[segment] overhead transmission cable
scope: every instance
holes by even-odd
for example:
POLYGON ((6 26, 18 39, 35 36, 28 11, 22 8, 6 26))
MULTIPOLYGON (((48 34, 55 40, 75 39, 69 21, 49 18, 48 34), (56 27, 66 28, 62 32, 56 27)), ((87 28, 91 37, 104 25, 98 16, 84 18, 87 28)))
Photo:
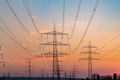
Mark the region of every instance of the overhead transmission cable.
POLYGON ((81 6, 81 4, 82 0, 79 0, 79 3, 77 11, 75 18, 75 20, 73 26, 72 31, 70 35, 69 39, 71 39, 75 29, 76 25, 78 19, 81 6))
POLYGON ((50 2, 50 14, 52 19, 53 25, 56 25, 55 15, 54 17, 53 12, 51 1, 50 2))
POLYGON ((106 57, 102 57, 102 59, 110 59, 114 57, 119 57, 116 55, 120 55, 120 54, 116 53, 118 54, 115 54, 111 56, 106 57))
MULTIPOLYGON (((23 3, 28 15, 30 18, 36 31, 39 35, 40 39, 39 40, 41 43, 43 38, 44 39, 41 34, 36 25, 34 19, 33 19, 31 10, 28 3, 28 0, 23 0, 23 3)), ((42 47, 43 49, 44 51, 44 47, 42 47)), ((40 44, 39 47, 40 49, 40 44)))
POLYGON ((116 54, 110 57, 107 57, 111 59, 112 58, 120 55, 120 54, 116 54))
POLYGON ((9 32, 11 35, 11 36, 1 27, 1 28, 6 35, 9 36, 9 38, 13 40, 18 44, 20 45, 20 48, 21 46, 24 50, 33 52, 40 51, 38 50, 32 50, 28 49, 21 45, 22 44, 15 39, 17 39, 10 29, 9 28, 5 22, 5 20, 4 22, 2 18, 0 18, 0 21, 9 32), (12 35, 14 38, 11 37, 12 35))
MULTIPOLYGON (((39 41, 42 42, 42 38, 43 38, 35 23, 34 19, 33 19, 31 10, 28 3, 28 0, 22 0, 25 8, 29 17, 30 17, 31 22, 32 20, 33 26, 34 27, 36 31, 39 35, 41 38, 40 37, 39 41)), ((40 48, 40 45, 39 46, 40 48)), ((43 50, 44 50, 44 49, 43 48, 43 50)))
MULTIPOLYGON (((41 43, 43 38, 42 36, 36 25, 34 20, 32 16, 31 10, 28 3, 28 0, 23 0, 23 3, 30 18, 36 31, 39 35, 41 37, 41 41, 39 38, 39 40, 41 43)), ((44 64, 45 62, 43 58, 42 59, 44 67, 46 65, 44 64)), ((44 48, 44 47, 42 47, 43 49, 41 50, 45 51, 44 48)), ((40 49, 40 44, 39 47, 40 49)))
POLYGON ((92 14, 89 19, 88 23, 84 32, 81 39, 80 40, 80 41, 77 46, 72 52, 76 52, 79 48, 81 45, 81 44, 83 41, 86 35, 92 21, 96 11, 98 5, 100 0, 97 0, 94 8, 92 14))
POLYGON ((111 34, 112 36, 115 35, 116 33, 118 33, 118 30, 119 30, 119 25, 118 28, 109 34, 100 39, 97 42, 100 44, 100 43, 103 43, 104 40, 106 41, 106 39, 109 39, 111 37, 111 34), (106 38, 106 39, 105 39, 106 38))
POLYGON ((11 50, 5 45, 1 42, 0 43, 0 44, 10 52, 14 54, 16 56, 20 58, 24 59, 26 58, 19 55, 13 51, 11 50))
POLYGON ((117 34, 117 35, 106 44, 105 44, 99 48, 100 50, 107 46, 112 42, 118 38, 119 36, 120 38, 120 33, 117 34))
MULTIPOLYGON (((32 36, 36 38, 36 37, 32 35, 29 31, 21 21, 17 15, 14 10, 10 4, 8 0, 5 0, 6 3, 14 15, 21 26, 24 31, 29 35, 27 36, 32 36)), ((22 47, 21 44, 20 46, 22 47)), ((26 50, 24 47, 23 48, 26 50)))
POLYGON ((101 59, 102 57, 103 59, 107 57, 108 57, 108 53, 110 56, 110 53, 114 53, 112 52, 116 51, 116 48, 117 50, 120 46, 119 44, 118 46, 117 46, 110 51, 103 55, 102 55, 101 59))
MULTIPOLYGON (((32 36, 30 32, 29 31, 22 22, 17 15, 11 5, 8 0, 5 0, 5 1, 12 12, 13 14, 16 18, 19 23, 24 31, 29 35, 32 36)), ((13 37, 12 39, 8 34, 5 35, 9 36, 10 39, 14 41, 13 37)), ((19 45, 22 47, 20 44, 19 45)), ((25 49, 24 46, 23 48, 25 49)), ((34 36, 33 35, 33 37, 34 37, 34 36)))
POLYGON ((33 36, 31 37, 37 38, 31 34, 31 33, 25 26, 19 18, 18 16, 12 7, 8 0, 5 0, 6 3, 12 12, 18 22, 21 26, 22 28, 28 36, 33 36))
MULTIPOLYGON (((9 36, 7 37, 16 43, 25 50, 28 50, 24 47, 18 42, 9 35, 1 26, 0 29, 6 36, 9 36)), ((27 55, 33 56, 35 55, 29 54, 27 55)))
MULTIPOLYGON (((42 35, 41 35, 40 31, 38 29, 32 16, 31 10, 28 3, 28 0, 23 0, 23 3, 25 7, 29 17, 30 17, 31 21, 32 21, 33 25, 37 33, 38 33, 41 38, 39 39, 40 42, 42 42, 42 39, 43 39, 42 35), (41 39, 41 40, 40 39, 41 39)), ((44 59, 42 58, 43 64, 45 66, 44 62, 45 63, 44 59)), ((44 50, 44 47, 42 47, 43 49, 41 50, 46 51, 44 50)), ((39 48, 40 48, 40 45, 39 45, 39 48)))
POLYGON ((42 37, 40 31, 38 29, 32 16, 31 9, 30 8, 27 0, 23 0, 23 3, 25 7, 29 17, 30 17, 31 20, 36 31, 39 35, 41 37, 42 37))
POLYGON ((63 14, 62 25, 62 31, 64 34, 64 29, 65 17, 65 0, 63 0, 63 14))
MULTIPOLYGON (((117 35, 106 44, 101 47, 100 46, 100 50, 107 46, 112 42, 118 38, 119 36, 120 38, 120 33, 117 34, 117 35)), ((116 51, 116 48, 117 50, 120 46, 119 44, 118 46, 117 46, 110 51, 111 52, 116 51)), ((107 53, 102 56, 104 57, 109 54, 107 54, 107 53)))
POLYGON ((7 32, 8 30, 11 35, 12 36, 15 38, 14 34, 12 32, 8 27, 4 20, 0 17, 0 23, 4 25, 3 26, 7 29, 7 32))
MULTIPOLYGON (((8 72, 9 70, 9 68, 12 72, 16 73, 16 70, 18 70, 20 66, 19 64, 19 67, 13 64, 14 63, 7 62, 10 60, 6 60, 8 61, 4 61, 6 62, 5 67, 7 70, 8 72)), ((17 63, 17 65, 18 65, 18 64, 17 63)))
MULTIPOLYGON (((1 42, 0 43, 4 48, 5 48, 11 53, 15 55, 17 57, 24 60, 29 59, 22 56, 19 55, 12 50, 11 50, 1 42)), ((8 60, 7 61, 8 63, 8 60)), ((6 61, 5 60, 5 62, 6 62, 6 61)), ((17 62, 16 61, 16 63, 17 63, 17 62)))

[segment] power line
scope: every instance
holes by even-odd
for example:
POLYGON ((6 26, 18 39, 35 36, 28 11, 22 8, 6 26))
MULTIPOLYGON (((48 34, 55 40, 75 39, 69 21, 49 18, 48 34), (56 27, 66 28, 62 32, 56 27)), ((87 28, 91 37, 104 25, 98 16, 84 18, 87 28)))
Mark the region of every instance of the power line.
POLYGON ((74 32, 76 25, 79 14, 81 6, 81 4, 82 0, 79 0, 79 3, 76 15, 74 24, 73 25, 72 31, 69 38, 70 40, 74 32))
MULTIPOLYGON (((10 36, 8 33, 7 35, 10 39, 16 43, 22 48, 27 51, 33 52, 40 51, 38 50, 31 50, 26 48, 19 43, 16 39, 16 38, 12 32, 8 27, 6 23, 1 19, 3 18, 0 18, 1 24, 2 22, 4 26, 10 33, 15 39, 14 39, 11 37, 10 36)), ((32 56, 34 55, 30 54, 28 54, 32 56)), ((4 31, 3 29, 4 33, 6 32, 4 31)), ((21 56, 20 55, 20 57, 21 57, 21 56)), ((22 58, 23 58, 23 57, 22 56, 22 58)))
POLYGON ((97 58, 93 58, 92 54, 99 54, 97 52, 93 52, 92 49, 94 48, 98 48, 96 46, 92 46, 91 43, 90 41, 88 46, 84 46, 83 48, 88 48, 88 51, 84 52, 81 52, 81 54, 88 54, 88 58, 83 58, 79 60, 88 60, 88 78, 91 79, 92 79, 92 68, 93 70, 92 65, 93 62, 91 61, 96 60, 100 60, 97 58))
MULTIPOLYGON (((36 31, 39 35, 41 37, 41 41, 39 38, 39 40, 41 43, 43 38, 41 35, 40 31, 38 29, 32 16, 31 10, 28 3, 28 0, 23 0, 23 3, 27 11, 28 15, 30 18, 36 31)), ((42 47, 43 49, 44 52, 44 46, 42 47)), ((39 46, 40 48, 40 45, 39 46)))
MULTIPOLYGON (((9 52, 14 54, 15 56, 20 58, 21 59, 26 59, 26 58, 21 56, 17 54, 13 51, 11 50, 6 46, 2 43, 0 41, 0 45, 2 45, 4 49, 5 47, 9 52)), ((3 60, 4 56, 1 54, 0 54, 3 60)), ((4 52, 2 51, 2 53, 6 53, 4 52)))
POLYGON ((107 46, 112 42, 118 38, 119 36, 120 38, 120 33, 117 34, 117 35, 106 44, 105 44, 101 47, 99 48, 102 49, 107 46))
POLYGON ((23 3, 25 7, 30 18, 36 31, 42 38, 40 31, 38 29, 32 16, 31 10, 28 3, 28 0, 23 0, 23 3))
POLYGON ((120 55, 120 54, 116 53, 118 54, 114 54, 113 56, 105 57, 107 58, 103 57, 103 59, 110 59, 117 56, 118 55, 120 55))
POLYGON ((64 34, 64 29, 65 17, 65 0, 63 0, 63 14, 62 25, 62 31, 64 34))
MULTIPOLYGON (((30 36, 33 36, 34 37, 33 35, 31 35, 31 33, 28 31, 24 24, 21 21, 13 9, 9 2, 8 2, 8 0, 5 0, 9 8, 9 7, 13 14, 13 13, 20 25, 21 25, 24 31, 27 32, 28 36, 30 35, 30 36)), ((25 48, 22 45, 18 43, 25 50, 29 50, 25 48)), ((39 51, 39 50, 33 50, 33 51, 39 51)), ((31 54, 31 56, 34 56, 31 54)), ((32 51, 31 49, 30 51, 32 51)), ((34 24, 35 27, 35 24, 34 24)), ((39 39, 40 42, 40 39, 39 39)), ((43 50, 45 50, 43 49, 43 50)), ((33 21, 33 20, 32 21, 33 21)), ((38 32, 38 31, 37 32, 38 32)), ((36 37, 35 37, 36 38, 36 37)), ((13 40, 13 39, 12 40, 13 40)))
MULTIPOLYGON (((10 60, 4 62, 6 62, 5 65, 5 67, 9 72, 8 68, 11 68, 9 69, 13 71, 12 72, 16 73, 16 70, 18 70, 18 66, 15 65, 9 62, 8 61, 10 60), (6 66, 8 63, 9 67, 8 66, 6 66)), ((18 65, 18 64, 17 63, 17 65, 18 65)))
POLYGON ((56 21, 54 16, 53 15, 52 6, 51 5, 52 5, 50 1, 50 13, 53 23, 54 24, 56 24, 56 21))
MULTIPOLYGON (((30 18, 36 31, 41 37, 42 38, 41 34, 38 29, 36 25, 32 16, 32 14, 27 0, 23 0, 23 3, 25 7, 30 18)), ((40 43, 42 40, 39 39, 40 43)), ((44 49, 43 48, 43 50, 44 50, 44 49)))
POLYGON ((6 3, 12 12, 18 22, 21 26, 22 28, 28 36, 28 37, 31 36, 35 38, 37 38, 35 36, 30 33, 30 32, 25 26, 19 18, 18 16, 12 7, 8 0, 5 0, 6 3))
MULTIPOLYGON (((26 48, 20 43, 15 39, 10 36, 1 26, 0 29, 3 33, 5 33, 6 36, 8 36, 8 38, 12 40, 12 41, 16 43, 22 48, 26 51, 28 51, 35 52, 40 50, 31 50, 26 48)), ((15 37, 15 36, 14 35, 14 37, 15 37)))
MULTIPOLYGON (((1 45, 3 46, 3 48, 6 48, 10 53, 14 54, 17 57, 21 59, 26 59, 25 57, 21 56, 16 53, 14 51, 11 50, 6 46, 3 43, 0 42, 1 45)), ((10 60, 7 58, 5 59, 4 66, 6 68, 5 66, 6 66, 5 62, 8 62, 8 64, 10 64, 11 66, 12 64, 9 63, 8 61, 10 60), (7 61, 6 61, 7 60, 7 61)), ((20 65, 16 62, 17 65, 18 65, 18 66, 15 65, 12 65, 15 66, 17 70, 18 69, 18 66, 20 67, 20 65)), ((13 58, 10 59, 11 61, 13 58)), ((12 62, 17 60, 14 60, 12 62)), ((11 67, 15 69, 14 67, 11 67)), ((17 73, 13 71, 14 73, 17 73)), ((15 63, 15 62, 14 62, 15 63)))
POLYGON ((17 54, 13 51, 11 50, 6 46, 2 43, 0 42, 1 45, 5 48, 16 56, 23 59, 27 59, 26 58, 21 56, 17 54))
MULTIPOLYGON (((18 42, 14 39, 6 32, 5 31, 1 26, 0 29, 3 33, 5 33, 6 36, 8 36, 8 38, 12 40, 12 41, 16 43, 22 48, 26 51, 28 49, 24 47, 18 42)), ((34 56, 35 55, 29 54, 26 55, 34 56)), ((32 50, 31 49, 31 51, 32 51, 32 50)))
MULTIPOLYGON (((34 27, 36 31, 39 35, 41 38, 41 39, 38 40, 41 42, 42 42, 42 37, 43 38, 41 35, 40 31, 38 29, 32 16, 32 13, 28 3, 28 0, 23 0, 23 3, 26 10, 28 14, 28 17, 29 15, 31 22, 32 20, 33 26, 34 27)), ((43 48, 43 50, 44 50, 44 49, 43 48)))
POLYGON ((106 53, 103 55, 102 54, 103 57, 102 58, 106 57, 107 56, 109 55, 107 54, 111 55, 109 54, 115 51, 116 51, 116 48, 117 50, 120 46, 119 44, 118 46, 117 46, 110 51, 106 53))
POLYGON ((0 21, 9 32, 14 38, 15 38, 14 34, 12 32, 8 27, 4 20, 0 17, 0 21))
POLYGON ((97 0, 95 6, 93 10, 92 15, 91 15, 87 25, 85 30, 80 41, 77 46, 72 52, 76 52, 79 48, 81 45, 81 44, 83 41, 86 35, 91 23, 96 11, 98 5, 100 0, 97 0))
POLYGON ((15 12, 8 0, 5 0, 5 1, 12 12, 16 18, 18 22, 19 22, 21 26, 26 32, 30 34, 30 33, 23 23, 21 21, 15 12))
POLYGON ((114 34, 118 33, 118 30, 119 30, 119 25, 116 30, 114 30, 114 31, 107 35, 97 41, 97 42, 102 43, 105 40, 106 41, 106 39, 109 39, 109 37, 113 36, 114 34), (105 38, 107 38, 105 39, 105 38))
MULTIPOLYGON (((14 42, 17 43, 18 45, 24 49, 26 48, 22 46, 18 41, 15 40, 16 38, 10 29, 8 28, 7 24, 0 18, 0 20, 3 24, 5 28, 8 30, 15 39, 12 38, 12 37, 10 37, 10 35, 8 33, 6 34, 6 32, 3 30, 3 27, 2 30, 11 40, 13 40, 14 42)), ((0 44, 1 44, 6 48, 12 53, 16 56, 23 59, 25 59, 26 58, 15 53, 14 51, 11 51, 8 47, 4 45, 3 43, 0 42, 0 44)), ((28 51, 28 50, 31 51, 32 50, 26 49, 28 51)), ((33 55, 30 55, 30 56, 33 56, 33 55)), ((33 50, 32 51, 33 51, 33 50)), ((28 55, 28 54, 27 54, 28 55)))
MULTIPOLYGON (((8 26, 5 21, 1 18, 0 17, 0 21, 4 26, 7 30, 8 32, 9 30, 9 33, 13 36, 15 41, 20 44, 22 44, 20 42, 15 39, 17 39, 8 26)), ((39 51, 37 50, 31 50, 26 48, 25 50, 34 52, 35 51, 39 51)), ((21 46, 25 48, 25 47, 21 45, 21 46)), ((5 33, 5 30, 4 31, 5 33)))
MULTIPOLYGON (((115 36, 109 41, 105 44, 100 47, 99 49, 101 50, 105 48, 105 47, 109 45, 114 41, 120 36, 120 33, 119 33, 115 36)), ((106 57, 107 54, 107 57, 109 52, 111 52, 109 53, 113 52, 118 48, 119 48, 120 45, 117 46, 110 51, 103 55, 104 56, 102 58, 106 57)), ((115 30, 113 33, 109 35, 109 36, 114 34, 115 32, 116 34, 115 30)), ((117 28, 117 30, 118 30, 118 29, 117 28)), ((107 36, 106 35, 106 37, 107 37, 107 36)), ((105 37, 104 36, 104 38, 105 38, 105 37)))
MULTIPOLYGON (((6 57, 5 61, 1 61, 0 63, 3 63, 3 67, 5 68, 6 71, 6 66, 5 62, 8 62, 6 61, 7 59, 6 57)), ((5 46, 1 43, 0 41, 0 46, 1 44, 4 48, 5 46)), ((3 60, 3 54, 0 54, 2 58, 3 60)), ((1 49, 1 48, 0 47, 0 49, 1 49)), ((3 52, 3 51, 2 50, 2 52, 3 52)))
POLYGON ((114 52, 115 50, 116 52, 116 48, 117 50, 120 46, 119 44, 118 46, 117 46, 111 50, 111 51, 103 55, 103 57, 101 58, 106 59, 111 58, 115 56, 120 55, 118 53, 111 56, 110 56, 108 56, 108 54, 109 53, 109 55, 110 55, 110 53, 114 52), (107 58, 106 56, 107 55, 107 58))

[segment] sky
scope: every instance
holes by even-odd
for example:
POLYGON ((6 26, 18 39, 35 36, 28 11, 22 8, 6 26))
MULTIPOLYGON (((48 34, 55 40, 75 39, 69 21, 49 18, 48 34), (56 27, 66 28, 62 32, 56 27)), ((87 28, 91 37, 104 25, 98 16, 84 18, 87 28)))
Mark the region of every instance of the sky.
MULTIPOLYGON (((60 57, 58 58, 63 61, 61 63, 60 61, 61 69, 65 70, 68 74, 69 77, 69 75, 73 69, 74 64, 76 67, 77 73, 76 77, 86 77, 87 75, 87 61, 81 61, 78 59, 82 58, 87 57, 87 53, 86 55, 82 54, 79 53, 83 52, 88 50, 81 47, 89 45, 88 44, 90 40, 92 44, 92 45, 97 47, 97 49, 92 50, 100 53, 98 54, 93 55, 93 57, 98 58, 101 60, 93 61, 93 73, 98 73, 102 75, 117 73, 119 74, 120 68, 119 67, 120 61, 119 63, 120 57, 119 53, 120 45, 120 40, 119 36, 120 24, 119 25, 120 17, 120 0, 99 0, 99 3, 97 7, 91 23, 83 41, 79 48, 75 51, 74 51, 79 43, 87 26, 97 0, 81 0, 81 6, 79 12, 78 19, 77 19, 75 28, 73 34, 71 38, 68 42, 71 45, 70 52, 68 47, 58 47, 58 49, 61 53, 61 51, 67 52, 70 54, 68 56, 60 57)), ((27 76, 27 62, 26 58, 30 58, 32 62, 33 76, 39 76, 41 75, 41 71, 43 70, 45 75, 49 74, 49 76, 51 76, 52 70, 52 59, 53 58, 49 57, 38 58, 34 56, 39 56, 43 53, 51 51, 52 48, 49 46, 40 46, 41 43, 52 41, 52 40, 51 36, 44 36, 44 37, 41 42, 41 39, 39 35, 39 34, 35 29, 29 15, 26 10, 23 0, 8 0, 16 15, 14 15, 10 8, 8 6, 6 2, 7 0, 0 0, 0 46, 1 44, 2 48, 0 51, 4 56, 4 59, 0 59, 1 61, 5 61, 6 65, 4 68, 1 63, 0 68, 0 76, 3 76, 3 74, 7 74, 9 71, 11 74, 11 76, 27 76), (26 28, 27 28, 28 32, 21 25, 16 18, 17 15, 19 19, 26 28), (27 33, 30 31, 31 35, 27 33)), ((27 0, 29 5, 32 16, 33 19, 40 33, 43 33, 53 31, 54 24, 55 22, 56 30, 60 32, 62 31, 63 11, 63 2, 64 0, 27 0)), ((79 3, 80 0, 65 0, 64 25, 64 32, 69 34, 70 37, 74 23, 79 3)), ((67 42, 67 37, 65 35, 63 41, 59 35, 58 40, 62 42, 67 42)))

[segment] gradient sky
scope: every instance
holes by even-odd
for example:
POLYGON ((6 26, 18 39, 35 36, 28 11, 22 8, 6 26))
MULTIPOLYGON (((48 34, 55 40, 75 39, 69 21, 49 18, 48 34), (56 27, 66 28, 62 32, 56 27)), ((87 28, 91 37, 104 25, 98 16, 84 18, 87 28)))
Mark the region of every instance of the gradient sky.
MULTIPOLYGON (((119 33, 120 27, 120 0, 100 0, 95 14, 89 29, 82 44, 78 50, 74 53, 70 53, 70 54, 71 55, 60 58, 63 62, 59 64, 63 65, 62 66, 61 68, 69 73, 73 70, 73 65, 76 65, 77 72, 77 76, 80 77, 86 77, 87 75, 87 61, 79 61, 80 57, 81 58, 87 57, 87 55, 81 55, 80 52, 87 51, 82 49, 82 46, 84 46, 88 45, 88 41, 91 41, 93 45, 98 47, 97 51, 101 54, 95 55, 92 56, 102 59, 98 61, 93 61, 93 72, 96 73, 103 74, 101 75, 107 74, 111 74, 115 72, 118 73, 120 72, 120 54, 119 56, 120 39, 119 37, 115 38, 119 33)), ((24 30, 23 30, 13 14, 6 3, 5 4, 5 0, 0 0, 0 18, 3 19, 17 39, 16 39, 22 46, 31 50, 38 50, 39 44, 40 44, 39 39, 38 41, 39 36, 35 30, 23 4, 22 0, 8 0, 12 6, 18 16, 23 23, 26 27, 32 34, 33 36, 28 36, 24 30), (32 37, 34 36, 37 37, 37 38, 32 37)), ((22 48, 7 36, 6 33, 10 34, 10 33, 4 26, 0 21, 0 27, 4 29, 5 33, 4 31, 0 29, 0 42, 4 44, 6 47, 2 46, 2 50, 0 52, 4 54, 4 61, 6 61, 6 67, 2 67, 2 65, 0 65, 0 76, 1 76, 5 73, 10 72, 12 76, 27 76, 26 73, 27 68, 26 67, 26 60, 25 60, 18 56, 26 57, 24 58, 33 58, 34 57, 29 55, 31 54, 35 56, 38 55, 43 52, 43 50, 35 51, 37 52, 27 51, 22 48)), ((63 0, 28 0, 29 5, 31 10, 32 16, 40 32, 43 32, 52 31, 54 26, 53 22, 55 21, 57 31, 61 31, 62 29, 62 22, 63 4, 63 0)), ((71 46, 71 50, 73 51, 75 49, 79 42, 88 23, 88 21, 92 13, 94 7, 97 0, 82 0, 80 11, 75 30, 71 39, 69 42, 71 46)), ((69 34, 71 33, 75 18, 78 6, 79 0, 65 0, 66 4, 65 5, 65 32, 69 34)), ((49 73, 51 77, 52 66, 51 68, 52 60, 52 58, 41 58, 39 59, 35 58, 33 59, 32 59, 33 65, 33 72, 34 72, 33 76, 40 76, 41 69, 42 70, 43 70, 45 74, 49 73)), ((47 45, 45 53, 46 52, 51 50, 50 49, 47 45)), ((45 39, 43 42, 48 42, 45 39)), ((60 50, 64 49, 65 48, 60 48, 60 50)), ((49 40, 48 41, 51 41, 51 37, 49 40)), ((13 37, 12 35, 9 36, 13 37)), ((58 40, 62 41, 61 39, 58 40)))

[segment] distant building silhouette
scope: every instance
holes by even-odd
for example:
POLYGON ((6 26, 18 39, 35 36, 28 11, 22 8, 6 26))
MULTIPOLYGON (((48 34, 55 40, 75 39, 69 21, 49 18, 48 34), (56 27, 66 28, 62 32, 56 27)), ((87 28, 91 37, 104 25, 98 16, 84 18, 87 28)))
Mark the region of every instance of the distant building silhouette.
POLYGON ((92 75, 92 80, 100 80, 100 75, 97 73, 96 73, 92 75))
MULTIPOLYGON (((61 80, 120 80, 120 75, 116 76, 118 75, 115 73, 113 73, 113 76, 109 75, 101 76, 97 73, 96 73, 94 74, 93 74, 91 79, 87 78, 83 79, 85 78, 81 79, 83 78, 74 78, 68 77, 70 78, 67 77, 63 77, 59 79, 61 80)), ((53 80, 53 77, 10 77, 6 76, 8 77, 2 76, 4 77, 0 77, 0 80, 53 80)), ((55 78, 56 80, 58 79, 56 78, 55 78)))
POLYGON ((119 80, 117 78, 117 74, 115 72, 113 75, 113 80, 119 80))
POLYGON ((120 73, 118 76, 118 80, 120 80, 120 73))

